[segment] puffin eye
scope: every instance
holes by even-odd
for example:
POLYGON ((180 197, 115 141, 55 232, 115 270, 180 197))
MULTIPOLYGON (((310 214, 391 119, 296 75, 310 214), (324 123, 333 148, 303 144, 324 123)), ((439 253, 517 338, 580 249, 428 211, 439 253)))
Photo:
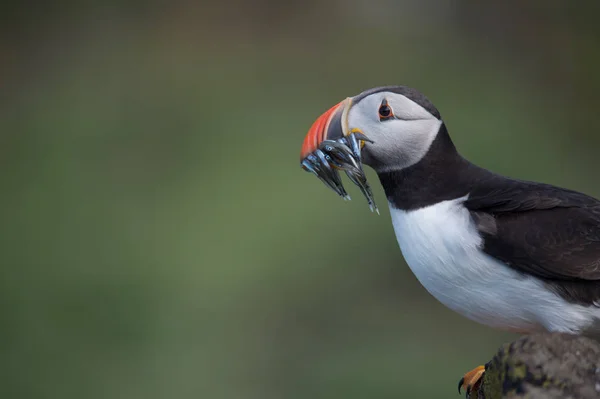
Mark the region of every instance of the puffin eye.
POLYGON ((380 120, 381 121, 389 119, 393 117, 393 112, 387 101, 387 100, 384 99, 381 104, 378 112, 380 120))

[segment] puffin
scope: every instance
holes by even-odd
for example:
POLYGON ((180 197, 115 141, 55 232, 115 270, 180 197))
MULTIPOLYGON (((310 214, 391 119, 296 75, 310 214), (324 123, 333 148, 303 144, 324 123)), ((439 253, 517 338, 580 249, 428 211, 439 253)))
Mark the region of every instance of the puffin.
MULTIPOLYGON (((396 238, 406 263, 422 286, 443 305, 471 320, 496 329, 522 334, 544 331, 585 335, 597 338, 600 334, 600 201, 586 194, 548 184, 506 177, 474 164, 460 154, 438 109, 418 90, 405 86, 384 86, 370 89, 341 101, 315 120, 303 141, 300 156, 302 168, 313 173, 344 199, 350 199, 341 182, 340 172, 345 172, 366 197, 372 210, 378 210, 363 170, 363 164, 375 170, 386 197, 396 238)), ((458 390, 465 389, 468 397, 479 385, 486 368, 482 364, 460 378, 458 390)))

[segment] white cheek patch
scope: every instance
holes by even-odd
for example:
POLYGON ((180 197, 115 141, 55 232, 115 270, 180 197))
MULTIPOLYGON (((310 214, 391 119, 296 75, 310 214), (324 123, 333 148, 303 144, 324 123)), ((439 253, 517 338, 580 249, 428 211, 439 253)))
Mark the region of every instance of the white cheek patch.
POLYGON ((367 159, 372 159, 377 166, 377 171, 381 172, 406 168, 416 163, 426 155, 438 132, 442 122, 418 104, 399 94, 388 92, 373 93, 353 106, 348 115, 349 129, 358 128, 375 143, 366 145, 364 151, 367 159), (387 100, 396 118, 384 121, 379 121, 378 110, 383 99, 387 100))
POLYGON ((406 120, 425 119, 437 119, 422 106, 404 96, 393 93, 385 98, 394 111, 394 114, 400 119, 406 120))
POLYGON ((413 165, 420 161, 427 153, 437 134, 442 123, 442 121, 435 119, 422 119, 409 121, 399 120, 388 121, 389 128, 379 134, 375 140, 375 144, 369 144, 369 149, 377 159, 378 157, 383 165, 388 165, 378 169, 383 172, 395 169, 403 169, 413 165))

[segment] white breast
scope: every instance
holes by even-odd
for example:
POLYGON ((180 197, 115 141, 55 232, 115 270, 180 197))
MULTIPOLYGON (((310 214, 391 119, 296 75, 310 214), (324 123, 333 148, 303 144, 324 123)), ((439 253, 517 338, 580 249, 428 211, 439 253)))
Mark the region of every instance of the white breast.
POLYGON ((568 303, 545 287, 541 281, 533 277, 520 274, 481 251, 483 241, 463 203, 466 198, 460 198, 412 211, 399 210, 390 205, 392 220, 399 245, 407 263, 421 284, 437 299, 451 309, 475 321, 500 329, 518 332, 532 332, 538 330, 577 332, 591 323, 593 314, 596 310, 568 303))

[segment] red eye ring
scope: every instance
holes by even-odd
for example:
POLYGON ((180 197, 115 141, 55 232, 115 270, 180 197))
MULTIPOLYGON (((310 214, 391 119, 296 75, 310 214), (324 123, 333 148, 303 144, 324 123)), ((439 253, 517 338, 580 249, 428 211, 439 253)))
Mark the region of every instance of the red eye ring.
POLYGON ((393 111, 386 100, 384 99, 381 104, 378 111, 380 121, 386 120, 394 117, 393 111))

